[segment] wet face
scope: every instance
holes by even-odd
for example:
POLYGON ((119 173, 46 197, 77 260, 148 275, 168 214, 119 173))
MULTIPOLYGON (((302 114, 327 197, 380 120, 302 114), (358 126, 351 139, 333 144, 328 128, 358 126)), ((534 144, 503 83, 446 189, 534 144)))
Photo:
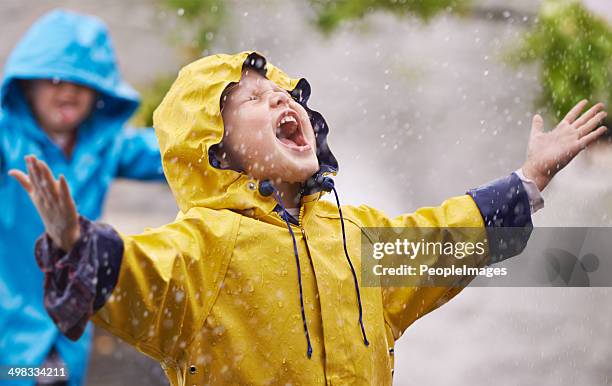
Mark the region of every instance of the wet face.
POLYGON ((68 82, 60 82, 47 79, 32 80, 24 81, 24 85, 26 97, 29 102, 35 117, 40 126, 46 131, 52 134, 66 134, 74 132, 79 125, 87 118, 90 113, 96 97, 96 92, 87 87, 68 82))
POLYGON ((316 172, 319 167, 316 155, 316 141, 314 132, 307 113, 303 107, 293 99, 287 91, 280 88, 274 83, 253 70, 244 72, 241 81, 236 85, 232 86, 224 93, 222 114, 225 132, 219 153, 223 162, 233 169, 242 170, 259 180, 269 179, 277 183, 284 182, 294 183, 304 182, 316 172))

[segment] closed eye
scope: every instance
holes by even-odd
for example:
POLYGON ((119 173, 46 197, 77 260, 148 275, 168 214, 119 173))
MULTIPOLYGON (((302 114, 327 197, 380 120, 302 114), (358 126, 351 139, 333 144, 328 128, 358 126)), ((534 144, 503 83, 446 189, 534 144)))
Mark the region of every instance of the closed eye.
POLYGON ((278 87, 273 87, 275 88, 271 89, 262 92, 260 91, 254 91, 251 95, 250 94, 246 100, 247 101, 256 101, 260 99, 262 95, 271 92, 279 92, 283 93, 289 97, 291 97, 291 95, 288 91, 278 87))
POLYGON ((288 91, 277 86, 275 87, 275 91, 280 92, 284 94, 289 97, 292 97, 290 93, 288 91))
POLYGON ((256 90, 252 90, 246 99, 246 101, 258 101, 261 97, 262 93, 260 91, 256 90))

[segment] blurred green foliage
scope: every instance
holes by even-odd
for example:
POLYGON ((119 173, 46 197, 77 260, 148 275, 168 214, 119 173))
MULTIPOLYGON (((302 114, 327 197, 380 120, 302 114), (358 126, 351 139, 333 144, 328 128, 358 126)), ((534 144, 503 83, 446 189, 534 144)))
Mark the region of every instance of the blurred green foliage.
MULTIPOLYGON (((538 101, 539 107, 545 107, 556 119, 560 118, 578 101, 584 98, 612 103, 612 95, 610 91, 612 76, 612 31, 608 23, 587 10, 579 0, 544 0, 538 20, 519 42, 519 47, 512 52, 512 61, 519 63, 539 63, 542 93, 538 101)), ((387 11, 399 16, 412 15, 426 21, 440 13, 449 11, 464 13, 477 4, 477 0, 308 0, 316 13, 316 24, 321 32, 332 34, 343 21, 358 20, 375 11, 387 11)), ((209 48, 227 13, 223 0, 158 0, 163 8, 176 13, 182 22, 181 27, 190 32, 189 38, 182 38, 181 45, 185 53, 185 62, 193 61, 209 48)), ((152 125, 152 114, 174 80, 174 76, 161 76, 143 90, 143 102, 133 122, 138 125, 152 125)))
POLYGON ((133 118, 132 116, 131 124, 137 127, 148 127, 153 126, 153 113, 160 103, 174 81, 176 77, 173 75, 162 75, 153 80, 153 81, 141 90, 141 103, 133 118))
MULTIPOLYGON (((184 63, 188 63, 200 57, 210 46, 224 19, 225 13, 225 4, 223 0, 158 0, 160 8, 176 13, 179 20, 179 28, 176 32, 178 43, 185 55, 184 63)), ((132 124, 139 126, 152 126, 152 115, 175 79, 175 74, 160 76, 142 90, 142 101, 140 107, 132 119, 132 124)))
POLYGON ((518 62, 536 62, 540 64, 541 79, 543 90, 539 102, 540 107, 544 107, 559 120, 581 99, 587 98, 593 102, 597 101, 612 102, 610 90, 612 78, 612 32, 608 23, 588 11, 578 0, 548 0, 543 4, 538 21, 525 36, 516 54, 518 62))
POLYGON ((223 21, 225 13, 225 2, 221 0, 159 0, 165 8, 177 12, 183 23, 183 27, 189 31, 194 33, 193 40, 186 46, 189 48, 188 59, 190 61, 201 56, 204 51, 209 48, 212 41, 223 21))
POLYGON ((465 10, 472 0, 309 0, 316 13, 316 24, 321 31, 328 34, 332 32, 344 21, 356 19, 361 19, 368 14, 378 10, 389 11, 399 16, 410 15, 418 17, 423 20, 428 20, 440 13, 446 11, 458 11, 465 10))
MULTIPOLYGON (((556 119, 560 118, 581 99, 587 98, 593 101, 605 101, 609 106, 612 102, 610 89, 612 77, 612 31, 608 23, 587 10, 579 0, 544 0, 538 20, 520 41, 519 48, 512 52, 512 60, 519 63, 537 62, 540 66, 540 76, 543 91, 538 100, 538 107, 545 107, 556 119)), ((450 10, 454 12, 465 13, 471 8, 478 5, 478 1, 462 0, 309 0, 316 12, 316 24, 323 33, 331 34, 343 21, 358 20, 375 11, 385 11, 401 16, 409 14, 426 21, 442 12, 450 10)), ((508 8, 513 7, 509 1, 508 8)))

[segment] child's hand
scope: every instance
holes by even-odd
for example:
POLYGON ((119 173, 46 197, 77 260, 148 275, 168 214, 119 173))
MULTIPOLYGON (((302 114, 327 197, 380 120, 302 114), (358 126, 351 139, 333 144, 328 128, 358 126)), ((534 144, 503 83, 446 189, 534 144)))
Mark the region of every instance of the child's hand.
POLYGON ((526 177, 534 181, 541 192, 546 187, 554 175, 565 166, 579 153, 603 134, 608 129, 603 126, 594 131, 595 127, 606 117, 607 113, 603 111, 604 105, 600 103, 594 106, 581 116, 580 114, 589 101, 583 100, 572 109, 553 131, 543 132, 544 123, 541 116, 535 115, 533 119, 531 133, 528 145, 527 159, 522 168, 526 177))
POLYGON ((15 178, 27 192, 38 211, 46 228, 46 232, 55 244, 59 246, 66 252, 70 251, 80 235, 78 216, 74 202, 70 194, 69 188, 64 177, 60 176, 59 181, 54 179, 47 165, 33 156, 27 156, 26 160, 28 175, 18 170, 12 170, 8 173, 15 178))

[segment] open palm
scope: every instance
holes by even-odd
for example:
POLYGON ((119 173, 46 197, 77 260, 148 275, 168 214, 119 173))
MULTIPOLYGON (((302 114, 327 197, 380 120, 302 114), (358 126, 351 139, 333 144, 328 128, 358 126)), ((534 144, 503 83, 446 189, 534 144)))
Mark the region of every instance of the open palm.
POLYGON ((604 104, 598 103, 582 115, 581 113, 588 102, 584 99, 574 107, 558 125, 555 129, 545 132, 543 118, 539 115, 534 115, 528 147, 527 159, 523 167, 523 171, 527 177, 535 181, 539 189, 543 190, 553 176, 570 162, 573 158, 590 144, 599 138, 608 129, 602 126, 594 130, 607 115, 603 110, 604 104))
POLYGON ((78 239, 80 234, 77 211, 64 176, 60 176, 59 181, 54 178, 49 168, 44 161, 39 160, 34 156, 26 156, 27 174, 15 169, 9 172, 21 185, 29 195, 40 215, 45 226, 46 232, 56 245, 60 246, 65 251, 69 251, 78 239))

